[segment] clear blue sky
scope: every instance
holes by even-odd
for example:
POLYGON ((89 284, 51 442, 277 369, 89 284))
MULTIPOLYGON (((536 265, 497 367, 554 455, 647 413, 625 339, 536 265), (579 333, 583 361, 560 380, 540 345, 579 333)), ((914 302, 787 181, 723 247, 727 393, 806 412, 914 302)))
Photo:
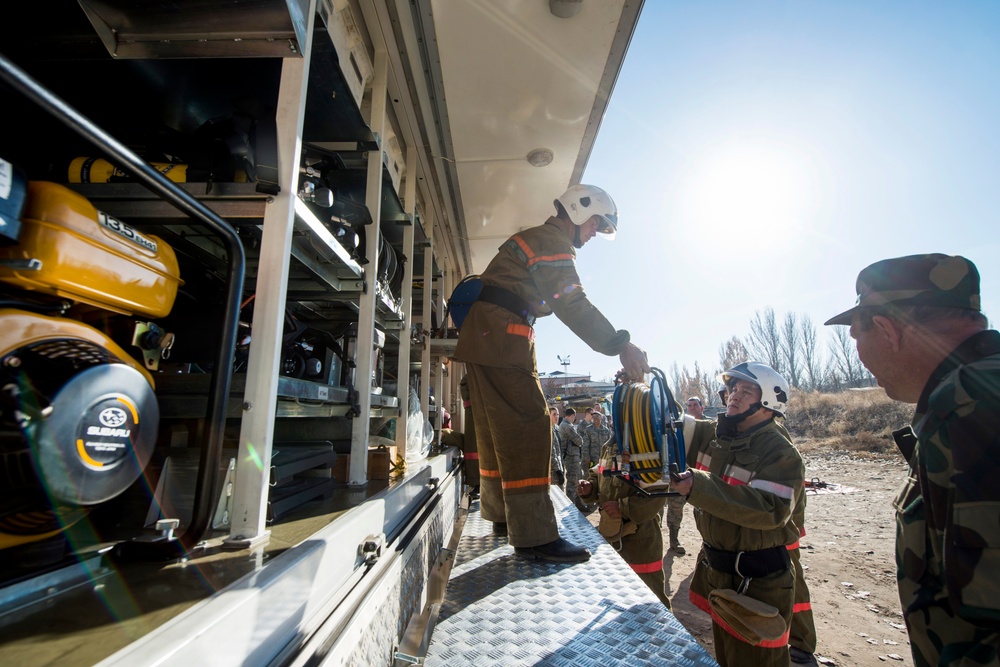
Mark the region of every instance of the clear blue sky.
MULTIPOLYGON (((615 242, 594 239, 578 253, 578 266, 587 294, 616 327, 631 330, 633 341, 648 352, 650 364, 669 372, 671 364, 717 368, 720 345, 732 336, 746 337, 754 312, 772 306, 780 320, 788 312, 811 316, 825 349, 830 332, 821 322, 854 304, 854 281, 861 268, 882 258, 926 252, 961 254, 975 261, 982 276, 983 307, 995 328, 1000 306, 1000 2, 774 1, 730 2, 683 0, 647 0, 583 179, 608 190, 620 208, 620 231, 615 242)), ((562 370, 557 355, 570 356, 569 372, 612 378, 619 361, 593 352, 553 316, 538 322, 537 353, 540 373, 562 370)))

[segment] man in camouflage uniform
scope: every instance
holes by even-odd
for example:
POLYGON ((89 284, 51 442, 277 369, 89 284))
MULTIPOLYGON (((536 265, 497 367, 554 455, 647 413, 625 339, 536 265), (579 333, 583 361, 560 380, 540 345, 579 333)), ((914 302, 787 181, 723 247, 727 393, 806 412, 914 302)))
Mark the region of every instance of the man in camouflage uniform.
POLYGON ((899 593, 916 667, 1000 665, 1000 518, 1000 346, 1000 333, 989 328, 981 309, 979 273, 974 264, 964 257, 926 253, 878 261, 861 271, 856 282, 857 306, 827 321, 827 325, 850 325, 860 359, 892 399, 916 404, 911 426, 894 433, 899 449, 909 463, 910 477, 895 500, 897 529, 896 556, 899 593))
POLYGON ((579 509, 584 510, 581 502, 578 497, 577 492, 578 483, 583 476, 582 467, 582 452, 585 443, 576 426, 576 412, 573 407, 565 408, 563 421, 559 425, 559 439, 562 447, 563 465, 565 476, 565 492, 567 496, 579 509))
POLYGON ((589 474, 590 469, 601 460, 601 454, 603 446, 611 437, 611 429, 604 422, 602 413, 594 411, 592 417, 592 425, 587 429, 583 431, 584 442, 582 467, 585 474, 589 474))
POLYGON ((552 407, 549 411, 552 428, 551 458, 550 469, 550 483, 562 489, 565 483, 565 473, 562 460, 562 449, 558 433, 559 414, 557 408, 552 407))
MULTIPOLYGON (((672 607, 666 593, 662 559, 663 553, 662 533, 660 527, 665 497, 643 495, 633 486, 627 483, 619 476, 603 476, 603 470, 612 468, 612 460, 619 454, 616 440, 610 439, 602 448, 597 465, 589 471, 588 479, 579 482, 578 491, 580 498, 586 502, 597 502, 602 515, 601 526, 605 525, 605 519, 610 518, 619 521, 622 528, 619 536, 604 535, 608 541, 668 609, 672 607)), ((619 456, 620 464, 624 462, 619 456)))
POLYGON ((695 461, 695 470, 687 470, 671 481, 671 490, 684 494, 693 507, 696 524, 704 542, 690 587, 691 602, 712 616, 716 659, 722 667, 786 667, 789 663, 788 638, 794 603, 794 579, 787 547, 798 540, 798 529, 792 521, 793 510, 804 491, 804 466, 800 456, 775 417, 783 417, 788 399, 788 382, 771 368, 759 362, 745 362, 723 373, 719 378, 729 387, 726 413, 718 417, 718 423, 696 419, 688 447, 688 461, 695 461), (776 609, 785 627, 783 636, 750 641, 720 615, 710 602, 714 591, 731 589, 776 609))
POLYGON ((577 562, 589 559, 589 551, 561 539, 549 491, 551 434, 546 404, 536 367, 533 325, 535 318, 553 313, 594 350, 610 356, 617 355, 626 372, 637 379, 650 370, 644 352, 630 341, 629 331, 615 329, 587 298, 575 267, 576 252, 599 233, 612 237, 617 229, 617 208, 608 194, 600 188, 576 184, 555 200, 556 214, 541 225, 519 232, 506 241, 481 275, 482 291, 463 322, 454 358, 467 366, 480 460, 482 518, 504 526, 517 557, 560 562, 577 562))

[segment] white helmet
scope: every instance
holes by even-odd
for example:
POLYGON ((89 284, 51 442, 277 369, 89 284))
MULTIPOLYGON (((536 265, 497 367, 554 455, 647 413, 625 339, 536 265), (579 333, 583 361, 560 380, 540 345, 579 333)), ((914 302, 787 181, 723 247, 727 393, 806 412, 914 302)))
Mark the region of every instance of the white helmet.
POLYGON ((594 215, 600 216, 601 222, 597 231, 609 240, 614 239, 617 231, 618 213, 615 203, 607 192, 600 188, 590 185, 579 184, 572 186, 555 201, 557 208, 561 207, 568 215, 572 223, 578 226, 582 226, 594 215))
POLYGON ((739 379, 753 383, 761 388, 762 394, 760 402, 763 407, 785 416, 785 409, 788 402, 789 386, 784 377, 766 364, 751 361, 740 364, 720 374, 718 378, 728 387, 732 381, 739 379))

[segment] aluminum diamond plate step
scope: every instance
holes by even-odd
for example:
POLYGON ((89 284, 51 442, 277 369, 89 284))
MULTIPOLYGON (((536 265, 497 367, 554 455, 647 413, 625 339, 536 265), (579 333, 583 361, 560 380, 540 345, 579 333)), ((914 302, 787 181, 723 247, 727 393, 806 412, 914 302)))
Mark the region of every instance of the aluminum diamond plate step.
POLYGON ((609 665, 716 666, 715 662, 560 491, 553 488, 551 492, 563 538, 588 547, 594 555, 588 563, 569 565, 530 561, 516 557, 506 539, 492 536, 490 522, 481 519, 478 502, 472 504, 424 664, 430 667, 453 667, 459 665, 520 665, 572 667, 605 667, 609 665))

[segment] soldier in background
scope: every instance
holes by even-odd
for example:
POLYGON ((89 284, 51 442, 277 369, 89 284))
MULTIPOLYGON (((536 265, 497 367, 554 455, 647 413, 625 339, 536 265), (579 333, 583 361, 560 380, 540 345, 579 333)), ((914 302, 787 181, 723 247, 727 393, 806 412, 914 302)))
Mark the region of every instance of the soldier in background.
POLYGON ((550 483, 562 489, 565 483, 565 475, 562 457, 562 449, 559 437, 559 413, 557 408, 551 407, 549 411, 552 428, 552 432, 550 476, 550 483))
POLYGON ((592 415, 592 423, 590 427, 583 431, 584 444, 582 452, 582 471, 584 475, 588 474, 592 467, 600 462, 602 446, 611 438, 611 430, 604 422, 604 415, 595 411, 592 415))
POLYGON ((565 475, 565 492, 567 496, 581 511, 586 512, 586 509, 579 497, 577 491, 578 483, 582 477, 582 451, 584 442, 575 424, 577 414, 574 408, 568 406, 564 412, 564 418, 559 427, 559 439, 562 447, 563 463, 565 475))
POLYGON ((987 317, 981 312, 980 275, 974 263, 963 257, 940 254, 922 254, 882 260, 862 269, 856 281, 857 304, 824 324, 849 326, 861 361, 892 399, 917 404, 911 425, 892 434, 911 471, 908 482, 895 500, 897 529, 896 556, 899 593, 915 665, 997 665, 1000 624, 1000 521, 1000 332, 988 328, 987 317))

